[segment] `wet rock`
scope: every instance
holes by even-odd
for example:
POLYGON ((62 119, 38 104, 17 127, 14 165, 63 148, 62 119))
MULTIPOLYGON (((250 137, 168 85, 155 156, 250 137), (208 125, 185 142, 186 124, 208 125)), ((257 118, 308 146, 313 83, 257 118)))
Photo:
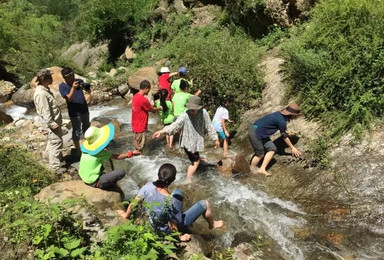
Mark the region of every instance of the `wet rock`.
POLYGON ((241 260, 254 260, 259 259, 255 256, 254 255, 254 249, 252 245, 248 243, 242 243, 238 245, 233 249, 233 255, 234 259, 241 260))
POLYGON ((205 255, 209 253, 207 248, 205 245, 204 239, 200 236, 195 234, 191 234, 191 240, 188 242, 184 242, 180 243, 180 247, 184 247, 183 253, 183 257, 187 258, 185 259, 189 259, 192 257, 196 255, 203 255, 203 259, 210 259, 204 256, 205 255))
POLYGON ((70 181, 66 181, 52 184, 46 187, 39 192, 35 197, 38 200, 45 201, 60 202, 66 199, 71 198, 79 198, 84 197, 89 204, 94 206, 100 219, 104 224, 108 226, 112 226, 118 224, 119 220, 114 211, 119 207, 117 206, 121 201, 121 190, 119 190, 117 186, 115 190, 107 191, 96 188, 91 187, 85 184, 80 180, 74 180, 70 181))
POLYGON ((158 92, 158 78, 156 70, 154 67, 145 67, 140 69, 134 73, 129 77, 128 82, 129 87, 130 87, 138 91, 139 89, 140 84, 143 80, 147 80, 150 82, 151 86, 151 93, 153 94, 158 92))
POLYGON ((217 170, 223 174, 228 177, 232 176, 232 174, 241 173, 248 173, 250 172, 250 168, 248 163, 245 158, 243 154, 238 154, 234 157, 228 157, 220 161, 217 165, 217 170))
POLYGON ((232 167, 234 163, 234 161, 233 159, 228 157, 220 161, 219 162, 217 166, 217 170, 221 173, 228 177, 230 177, 232 174, 232 167))
POLYGON ((245 158, 243 154, 237 154, 235 158, 234 164, 232 168, 232 173, 248 173, 250 172, 250 168, 249 163, 245 158))
POLYGON ((9 124, 13 122, 13 118, 1 110, 0 111, 0 124, 9 124))

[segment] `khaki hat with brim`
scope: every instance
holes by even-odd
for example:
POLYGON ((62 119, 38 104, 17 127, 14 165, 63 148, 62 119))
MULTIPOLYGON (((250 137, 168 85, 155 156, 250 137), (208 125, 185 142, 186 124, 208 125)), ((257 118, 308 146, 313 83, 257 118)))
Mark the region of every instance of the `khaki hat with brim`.
POLYGON ((92 126, 87 129, 84 135, 85 140, 82 144, 81 147, 81 151, 85 153, 87 153, 91 155, 96 155, 106 147, 114 137, 114 126, 113 124, 109 124, 99 128, 92 126))
POLYGON ((298 116, 301 115, 299 106, 295 103, 292 103, 290 104, 284 109, 280 111, 282 113, 280 114, 287 115, 294 115, 298 116))
POLYGON ((195 110, 199 110, 203 108, 202 101, 200 97, 196 96, 191 96, 193 97, 190 97, 186 105, 187 108, 190 109, 195 110))

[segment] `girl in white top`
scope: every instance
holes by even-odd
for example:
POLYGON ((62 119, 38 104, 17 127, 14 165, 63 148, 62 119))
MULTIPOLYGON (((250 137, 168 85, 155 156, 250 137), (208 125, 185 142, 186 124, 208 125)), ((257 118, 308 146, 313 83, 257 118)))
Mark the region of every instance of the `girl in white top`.
POLYGON ((234 100, 235 99, 231 96, 224 96, 221 100, 220 105, 217 109, 213 119, 212 121, 212 125, 216 132, 217 132, 219 137, 223 140, 223 155, 225 158, 228 154, 228 142, 227 138, 230 135, 226 127, 225 121, 227 121, 231 123, 233 123, 233 121, 229 119, 229 115, 228 108, 229 107, 233 104, 234 100))

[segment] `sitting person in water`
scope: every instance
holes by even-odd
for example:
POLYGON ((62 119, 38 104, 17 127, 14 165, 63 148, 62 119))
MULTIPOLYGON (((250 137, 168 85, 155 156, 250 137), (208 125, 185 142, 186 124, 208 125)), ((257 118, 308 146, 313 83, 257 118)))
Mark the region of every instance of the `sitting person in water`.
POLYGON ((105 189, 116 184, 121 179, 125 176, 125 170, 114 170, 108 173, 104 173, 103 163, 112 159, 110 158, 119 160, 131 157, 138 154, 137 151, 131 151, 121 154, 113 154, 106 149, 114 136, 114 127, 111 123, 100 128, 92 126, 88 128, 84 135, 85 140, 81 146, 82 153, 79 166, 79 174, 84 183, 95 188, 105 189))
MULTIPOLYGON (((169 191, 169 185, 176 179, 176 169, 174 165, 167 163, 161 166, 158 172, 158 180, 154 182, 149 182, 141 188, 133 201, 129 205, 126 211, 120 210, 116 211, 118 215, 125 219, 129 218, 132 213, 134 207, 139 203, 144 201, 147 202, 146 211, 148 213, 151 224, 158 230, 167 233, 175 231, 185 232, 187 228, 195 222, 198 217, 202 215, 204 217, 208 224, 209 229, 215 229, 223 226, 223 220, 214 221, 211 210, 207 200, 202 200, 196 203, 190 208, 187 211, 183 212, 183 194, 181 190, 177 189, 171 193, 169 191)), ((188 241, 190 238, 189 234, 185 234, 179 237, 181 241, 188 241)))

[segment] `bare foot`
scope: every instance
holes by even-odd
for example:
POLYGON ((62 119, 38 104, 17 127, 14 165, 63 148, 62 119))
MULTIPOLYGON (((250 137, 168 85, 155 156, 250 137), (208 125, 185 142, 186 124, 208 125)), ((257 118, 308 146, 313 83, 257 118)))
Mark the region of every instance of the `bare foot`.
POLYGON ((256 175, 260 173, 259 170, 259 168, 255 166, 250 166, 250 170, 252 174, 256 175))
POLYGON ((223 226, 224 222, 221 220, 217 220, 219 221, 214 221, 212 226, 209 226, 209 229, 214 229, 221 228, 223 226))
POLYGON ((139 150, 134 150, 133 153, 133 155, 140 155, 143 153, 139 150))
POLYGON ((265 170, 261 169, 259 169, 259 173, 263 174, 268 177, 271 176, 273 175, 265 170))

